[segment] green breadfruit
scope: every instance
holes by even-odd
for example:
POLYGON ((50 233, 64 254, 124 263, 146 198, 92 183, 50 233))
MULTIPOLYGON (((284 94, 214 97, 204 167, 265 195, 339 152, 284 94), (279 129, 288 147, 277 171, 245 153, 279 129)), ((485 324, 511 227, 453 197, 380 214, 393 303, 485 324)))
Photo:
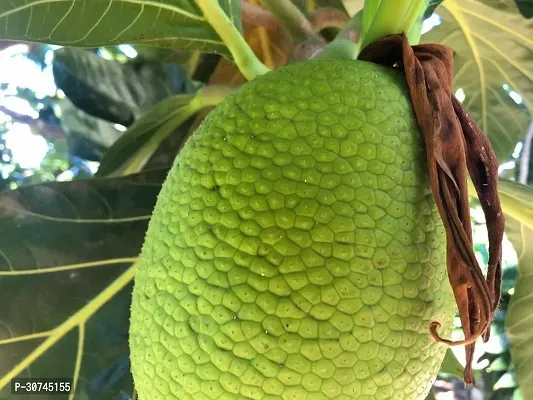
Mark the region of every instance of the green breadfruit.
POLYGON ((446 346, 432 340, 427 330, 431 321, 440 321, 442 336, 449 336, 456 306, 445 268, 445 233, 429 185, 424 149, 403 75, 395 70, 360 61, 314 60, 289 65, 249 82, 212 111, 179 154, 162 189, 146 236, 133 294, 130 338, 132 371, 140 400, 269 399, 300 400, 337 399, 425 399, 445 354, 446 346))

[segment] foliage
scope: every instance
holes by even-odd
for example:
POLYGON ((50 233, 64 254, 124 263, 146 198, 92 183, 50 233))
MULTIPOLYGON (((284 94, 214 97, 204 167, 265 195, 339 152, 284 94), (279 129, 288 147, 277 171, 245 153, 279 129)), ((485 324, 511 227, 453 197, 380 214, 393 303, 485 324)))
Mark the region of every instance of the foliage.
POLYGON ((533 60, 531 56, 533 21, 524 19, 517 11, 513 1, 469 1, 448 1, 443 3, 438 12, 443 22, 423 37, 423 42, 438 42, 452 47, 456 55, 454 62, 455 66, 454 83, 456 90, 462 89, 465 95, 464 104, 483 130, 487 134, 500 161, 505 161, 510 155, 518 142, 523 138, 530 121, 529 114, 533 108, 533 87, 530 82, 533 77, 533 60), (510 97, 506 91, 506 87, 514 91, 518 96, 510 97))
MULTIPOLYGON (((9 380, 16 376, 70 376, 76 383, 76 399, 134 399, 127 342, 129 304, 136 259, 158 191, 178 150, 211 108, 238 85, 265 71, 327 51, 337 52, 336 43, 358 52, 360 46, 363 0, 292 0, 278 0, 281 5, 270 13, 256 0, 160 0, 154 1, 94 0, 88 8, 80 1, 15 0, 0 2, 1 39, 34 42, 26 55, 44 68, 51 68, 58 90, 41 97, 23 86, 8 96, 25 99, 38 117, 32 118, 0 105, 1 192, 0 197, 0 302, 5 305, 0 311, 0 399, 9 398, 9 380), (39 168, 24 168, 11 161, 11 153, 3 138, 15 122, 26 125, 53 145, 39 168), (66 46, 54 49, 53 64, 46 60, 52 45, 66 46), (95 163, 100 167, 93 177, 95 163)), ((517 143, 523 146, 533 107, 533 6, 530 0, 430 0, 406 20, 441 18, 436 26, 422 36, 421 42, 438 42, 452 47, 455 52, 454 91, 464 94, 464 103, 491 141, 504 171, 513 162, 510 176, 531 162, 516 155, 517 143)), ((507 223, 506 234, 519 256, 513 260, 511 247, 506 251, 502 303, 492 329, 492 338, 479 355, 477 380, 485 383, 487 398, 509 398, 520 384, 523 398, 531 398, 531 333, 530 270, 533 266, 533 189, 503 180, 499 188, 507 223)), ((442 380, 463 372, 450 350, 441 371, 442 380)), ((384 13, 376 36, 387 33, 396 16, 384 13)), ((487 242, 477 239, 475 251, 484 266, 487 261, 487 242)), ((486 228, 473 210, 474 231, 486 228)), ((472 210, 478 206, 473 198, 472 210)))

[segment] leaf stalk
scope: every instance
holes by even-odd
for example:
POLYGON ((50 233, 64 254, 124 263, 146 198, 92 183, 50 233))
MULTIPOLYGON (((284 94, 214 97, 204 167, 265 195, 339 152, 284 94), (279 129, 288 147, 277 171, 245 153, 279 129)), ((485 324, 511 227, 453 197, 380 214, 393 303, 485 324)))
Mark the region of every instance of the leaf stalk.
POLYGON ((270 71, 257 57, 244 38, 218 4, 218 1, 208 0, 196 0, 197 4, 203 13, 207 21, 219 35, 232 54, 235 63, 246 79, 251 80, 270 71))

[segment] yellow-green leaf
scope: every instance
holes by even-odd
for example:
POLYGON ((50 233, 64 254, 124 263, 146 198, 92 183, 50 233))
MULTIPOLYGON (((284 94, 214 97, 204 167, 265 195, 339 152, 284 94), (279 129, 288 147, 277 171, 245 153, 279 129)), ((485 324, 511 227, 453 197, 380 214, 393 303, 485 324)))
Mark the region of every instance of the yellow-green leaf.
MULTIPOLYGON (((128 43, 144 44, 168 48, 206 51, 230 55, 219 36, 207 22, 194 0, 1 0, 0 5, 0 38, 49 43, 68 46, 87 47, 94 47, 128 43)), ((240 0, 213 0, 214 7, 218 3, 240 32, 241 31, 240 0)))
POLYGON ((520 14, 514 0, 446 0, 435 10, 442 19, 442 23, 422 37, 422 42, 440 43, 452 47, 456 55, 455 60, 454 87, 455 91, 462 89, 457 97, 465 96, 463 103, 482 129, 488 135, 500 161, 505 160, 512 152, 517 142, 525 136, 533 107, 533 20, 528 20, 520 14))
POLYGON ((515 218, 510 215, 506 215, 506 232, 517 253, 519 268, 518 276, 507 312, 506 323, 506 331, 510 344, 510 352, 515 365, 516 377, 522 394, 526 399, 533 398, 533 387, 531 383, 533 379, 533 353, 532 349, 533 337, 533 298, 531 294, 533 286, 533 234, 533 188, 511 182, 504 181, 501 190, 504 195, 508 196, 507 201, 512 201, 512 213, 515 218))
POLYGON ((459 361, 451 349, 447 349, 441 368, 439 372, 453 375, 461 379, 463 378, 464 372, 464 368, 459 361))

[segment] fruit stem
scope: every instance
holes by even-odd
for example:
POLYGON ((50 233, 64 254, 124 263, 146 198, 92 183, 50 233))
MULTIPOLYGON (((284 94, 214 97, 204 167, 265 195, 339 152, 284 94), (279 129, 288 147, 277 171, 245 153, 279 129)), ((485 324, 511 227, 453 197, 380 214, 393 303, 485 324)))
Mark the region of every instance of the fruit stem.
POLYGON ((361 50, 373 42, 385 36, 404 32, 408 37, 410 44, 415 45, 420 41, 421 25, 423 21, 423 17, 428 5, 428 0, 365 0, 363 11, 363 17, 361 37, 361 50))
POLYGON ((339 32, 333 41, 329 43, 321 53, 318 58, 336 58, 354 60, 356 59, 359 53, 359 41, 362 24, 362 12, 359 12, 352 17, 350 19, 339 32))
POLYGON ((232 55, 235 63, 246 79, 251 80, 270 71, 257 57, 244 38, 218 4, 218 2, 211 0, 196 0, 196 3, 203 13, 207 21, 220 36, 232 55))
POLYGON ((359 48, 358 44, 351 41, 347 39, 336 39, 327 45, 317 58, 320 59, 329 58, 351 60, 355 60, 357 57, 359 52, 359 48))

